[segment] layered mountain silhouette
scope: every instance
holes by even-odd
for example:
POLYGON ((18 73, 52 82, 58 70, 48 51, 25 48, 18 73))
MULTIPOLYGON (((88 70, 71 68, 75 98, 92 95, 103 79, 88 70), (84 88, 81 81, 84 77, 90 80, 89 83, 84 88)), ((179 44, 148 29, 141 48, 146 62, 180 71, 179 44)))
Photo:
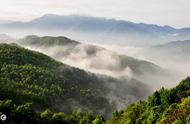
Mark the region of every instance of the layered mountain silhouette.
POLYGON ((150 24, 138 23, 134 23, 129 21, 110 19, 100 18, 96 17, 84 16, 72 15, 68 16, 64 16, 49 14, 48 14, 41 17, 35 19, 29 22, 23 23, 25 22, 17 22, 6 24, 11 27, 10 28, 14 27, 27 28, 39 28, 49 29, 72 30, 86 31, 101 32, 106 32, 125 33, 123 32, 134 33, 147 34, 151 35, 153 34, 156 36, 164 34, 173 34, 180 33, 178 34, 188 33, 190 32, 190 28, 175 29, 175 28, 168 26, 161 26, 150 24))
MULTIPOLYGON (((161 88, 159 91, 155 91, 153 96, 147 97, 158 87, 172 85, 167 82, 181 77, 168 70, 170 65, 173 70, 176 62, 180 68, 176 69, 179 73, 184 72, 188 69, 190 60, 189 56, 190 52, 190 40, 182 40, 185 39, 190 39, 190 28, 177 29, 169 26, 161 26, 150 24, 137 23, 121 20, 100 18, 96 17, 72 15, 66 16, 48 14, 28 22, 16 22, 5 24, 0 24, 0 32, 6 32, 21 37, 19 33, 24 35, 33 34, 22 38, 15 39, 5 34, 0 34, 0 116, 5 113, 8 118, 7 123, 45 123, 88 124, 101 124, 105 122, 109 124, 121 124, 125 123, 134 124, 148 123, 171 124, 169 123, 189 124, 190 120, 190 78, 185 79, 172 89, 161 88), (128 56, 126 52, 124 55, 90 43, 97 41, 103 45, 103 42, 128 45, 126 44, 146 46, 146 50, 140 51, 142 55, 149 58, 148 60, 143 60, 128 56), (157 65, 160 62, 165 63, 168 67, 167 69, 157 65), (82 39, 90 41, 88 43, 82 42, 82 39), (165 43, 173 39, 177 40, 173 42, 165 43), (158 44, 153 46, 147 48, 147 45, 158 44), (43 36, 48 33, 54 36, 43 36), (106 121, 103 116, 111 119, 106 121), (142 101, 134 103, 137 99, 142 101), (149 62, 155 59, 159 61, 149 62), (129 105, 126 109, 122 109, 127 105, 129 105), (64 37, 65 35, 70 37, 71 38, 64 37), (145 101, 143 100, 148 97, 149 98, 145 101)), ((188 71, 182 76, 189 75, 188 71)))
POLYGON ((50 56, 57 60, 82 69, 89 71, 93 73, 107 75, 113 77, 115 77, 121 79, 134 78, 155 87, 160 86, 160 79, 170 79, 171 77, 171 73, 167 70, 164 69, 153 63, 147 61, 141 60, 125 55, 119 54, 115 52, 108 50, 105 48, 99 46, 88 44, 83 43, 76 41, 70 39, 65 37, 55 37, 47 36, 41 37, 32 35, 18 40, 17 43, 18 43, 24 47, 41 52, 50 56), (153 85, 151 81, 151 80, 155 80, 153 85))
POLYGON ((8 30, 15 30, 19 29, 20 31, 25 30, 32 32, 37 34, 37 29, 38 31, 49 32, 53 32, 60 35, 61 33, 69 36, 76 39, 80 37, 80 38, 84 39, 89 40, 89 39, 98 41, 102 39, 104 42, 109 41, 109 42, 114 41, 118 43, 123 43, 127 44, 128 42, 136 44, 139 43, 143 44, 143 43, 139 41, 140 39, 144 41, 144 44, 148 43, 152 41, 150 40, 156 41, 160 40, 160 42, 163 41, 170 40, 183 39, 190 38, 190 28, 186 28, 178 29, 168 26, 160 26, 152 24, 136 23, 135 23, 128 21, 112 19, 108 19, 95 17, 86 16, 72 15, 66 16, 50 14, 48 14, 41 17, 40 17, 28 22, 17 22, 6 24, 0 25, 1 29, 8 30))

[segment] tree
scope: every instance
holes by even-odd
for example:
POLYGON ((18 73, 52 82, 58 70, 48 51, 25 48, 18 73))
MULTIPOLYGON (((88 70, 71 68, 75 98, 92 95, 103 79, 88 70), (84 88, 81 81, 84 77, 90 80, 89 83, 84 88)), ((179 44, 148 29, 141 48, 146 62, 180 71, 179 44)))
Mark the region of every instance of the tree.
POLYGON ((32 103, 26 103, 26 104, 15 107, 17 108, 13 111, 14 115, 14 119, 13 120, 18 123, 27 123, 32 124, 36 122, 37 115, 36 114, 34 110, 33 111, 32 103))
POLYGON ((103 117, 98 115, 97 117, 96 115, 96 117, 93 121, 92 123, 95 124, 104 124, 105 122, 104 118, 103 117))
POLYGON ((51 122, 53 114, 53 112, 51 110, 47 109, 41 113, 40 114, 40 120, 42 120, 42 122, 47 123, 51 122))
POLYGON ((186 119, 186 124, 190 124, 190 113, 186 119))
POLYGON ((161 100, 160 95, 158 91, 156 91, 153 95, 153 96, 149 98, 149 105, 150 107, 155 106, 161 105, 161 100))
POLYGON ((62 112, 58 112, 60 113, 55 113, 53 114, 51 122, 54 124, 69 124, 71 123, 67 120, 65 120, 66 115, 62 112))

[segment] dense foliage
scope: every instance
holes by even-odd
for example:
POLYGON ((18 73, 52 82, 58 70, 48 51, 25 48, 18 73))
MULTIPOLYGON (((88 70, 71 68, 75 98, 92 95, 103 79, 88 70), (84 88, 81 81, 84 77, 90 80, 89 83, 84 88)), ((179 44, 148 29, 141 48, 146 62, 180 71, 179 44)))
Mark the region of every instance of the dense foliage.
POLYGON ((56 111, 63 111, 67 113, 71 113, 75 108, 82 108, 85 110, 91 111, 99 114, 101 110, 103 115, 104 114, 111 110, 112 106, 104 95, 103 85, 101 80, 91 73, 87 73, 79 69, 68 66, 58 62, 54 60, 47 56, 37 52, 30 51, 26 49, 13 45, 1 44, 0 47, 0 100, 8 99, 12 100, 17 104, 24 104, 27 102, 32 102, 34 105, 34 109, 41 110, 45 108, 50 108, 56 111))
POLYGON ((0 116, 5 113, 8 118, 4 123, 27 123, 32 124, 36 123, 67 124, 103 124, 104 122, 108 124, 190 124, 190 78, 183 80, 177 87, 170 89, 166 89, 162 88, 161 90, 157 91, 145 101, 140 101, 130 105, 124 110, 113 112, 113 116, 111 120, 105 121, 103 117, 94 113, 100 113, 100 111, 104 114, 109 113, 114 109, 114 105, 109 102, 105 95, 107 91, 104 85, 104 81, 99 79, 94 75, 58 62, 43 54, 25 49, 15 45, 0 44, 0 116))
POLYGON ((165 124, 190 124, 190 78, 186 78, 188 79, 182 81, 179 85, 174 88, 170 89, 170 90, 162 88, 161 90, 157 91, 151 96, 149 97, 147 101, 142 101, 132 104, 122 111, 117 111, 113 113, 113 117, 111 121, 108 123, 115 124, 165 124))
POLYGON ((51 110, 47 109, 43 111, 39 112, 35 112, 31 103, 26 103, 22 105, 17 105, 11 100, 0 100, 0 111, 1 111, 0 115, 4 114, 5 115, 7 116, 7 120, 3 121, 0 120, 0 123, 4 123, 21 124, 27 123, 25 124, 101 124, 105 122, 104 118, 101 116, 94 116, 91 114, 87 112, 81 112, 80 109, 78 109, 72 112, 72 114, 68 115, 62 112, 52 112, 51 110))

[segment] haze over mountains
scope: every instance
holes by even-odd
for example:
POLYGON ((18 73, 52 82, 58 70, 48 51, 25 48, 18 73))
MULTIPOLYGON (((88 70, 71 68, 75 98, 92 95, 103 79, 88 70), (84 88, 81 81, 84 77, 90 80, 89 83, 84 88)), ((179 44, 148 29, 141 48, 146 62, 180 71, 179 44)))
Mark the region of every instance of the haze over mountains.
MULTIPOLYGON (((168 87, 175 86, 177 82, 189 76, 190 71, 190 40, 183 39, 190 39, 190 28, 176 29, 169 26, 161 26, 149 24, 135 23, 127 21, 75 15, 64 16, 48 14, 28 22, 16 22, 4 24, 0 24, 0 32, 3 32, 0 36, 0 71, 3 75, 0 76, 1 89, 1 99, 8 98, 13 100, 15 104, 24 104, 27 102, 33 102, 35 110, 42 110, 47 107, 55 111, 63 111, 70 114, 76 108, 80 108, 84 111, 89 111, 96 114, 104 115, 104 117, 110 117, 113 110, 122 109, 127 105, 138 100, 142 100, 146 98, 154 91, 162 87, 168 87)), ((154 103, 157 106, 164 104, 167 98, 174 98, 171 94, 178 95, 178 88, 170 91, 163 89, 155 94, 145 102, 139 103, 140 107, 147 108, 143 115, 149 116, 149 103, 151 103, 150 107, 155 108, 154 103)), ((182 89, 185 95, 188 95, 189 78, 183 85, 188 88, 182 89)), ((168 106, 176 102, 177 101, 171 101, 168 106)), ((147 120, 140 118, 145 122, 147 120)), ((160 106, 166 109, 167 107, 160 106)), ((128 115, 128 110, 125 111, 128 115)), ((179 89, 183 86, 179 86, 179 89)), ((180 100, 182 99, 179 95, 180 100)))
MULTIPOLYGON (((54 36, 66 36, 75 40, 65 39, 72 42, 72 44, 62 44, 62 41, 59 45, 59 38, 62 39, 64 37, 59 37, 54 38, 49 37, 43 38, 31 36, 21 40, 27 41, 28 48, 42 52, 49 55, 57 60, 62 61, 73 66, 90 71, 94 73, 113 75, 115 76, 120 75, 120 77, 125 76, 127 72, 130 75, 135 75, 131 73, 131 68, 128 68, 126 60, 131 63, 136 60, 132 58, 136 58, 149 61, 150 61, 156 65, 163 66, 168 69, 166 66, 170 63, 169 60, 164 63, 160 63, 165 55, 166 61, 173 54, 173 58, 180 56, 177 51, 175 57, 173 53, 167 55, 168 51, 166 51, 161 54, 160 49, 152 49, 151 45, 156 45, 165 44, 171 41, 181 40, 186 39, 190 39, 190 28, 186 28, 178 29, 168 26, 160 26, 152 24, 135 23, 128 21, 96 17, 73 15, 69 15, 67 16, 61 15, 48 14, 41 17, 35 19, 28 22, 16 22, 0 25, 2 31, 17 37, 22 38, 26 35, 37 34, 35 35, 43 36, 47 35, 54 36), (93 62, 99 60, 103 61, 100 65, 93 62), (163 56, 159 57, 157 55, 157 51, 163 56), (58 43, 58 45, 54 44, 58 43)), ((143 70, 143 72, 149 73, 151 69, 148 67, 135 67, 137 64, 136 61, 133 68, 137 69, 137 72, 142 72, 138 70, 143 70)), ((138 79, 150 82, 149 78, 147 81, 145 74, 142 77, 135 74, 138 79)), ((179 68, 179 57, 178 60, 174 63, 178 66, 175 68, 179 68)), ((181 50, 175 46, 172 47, 173 51, 177 48, 180 53, 181 50)), ((183 58, 188 58, 188 56, 183 56, 183 58)), ((188 65, 188 61, 184 67, 184 68, 188 65)), ((175 78, 172 82, 176 82, 175 78)))
MULTIPOLYGON (((122 46, 113 49, 107 46, 103 47, 91 44, 91 42, 87 43, 80 42, 61 36, 57 37, 53 37, 49 36, 40 37, 33 35, 28 36, 24 38, 18 39, 11 38, 11 37, 4 34, 0 39, 7 39, 3 42, 10 42, 8 43, 14 42, 32 50, 38 51, 48 55, 52 57, 57 60, 72 66, 77 67, 89 71, 93 73, 107 75, 112 77, 121 78, 134 78, 143 82, 155 89, 162 86, 173 86, 176 84, 170 84, 170 82, 175 82, 188 76, 188 70, 184 73, 177 72, 177 70, 183 70, 188 67, 188 60, 186 65, 180 66, 179 62, 174 60, 175 64, 172 68, 168 68, 168 64, 170 59, 171 54, 174 56, 173 52, 169 55, 167 55, 167 50, 163 55, 159 57, 156 53, 160 54, 159 50, 150 48, 143 48, 137 51, 134 55, 129 53, 134 50, 132 49, 119 52, 122 46), (162 61, 165 54, 166 58, 166 61, 162 61), (151 82, 154 80, 154 83, 151 82)), ((181 51, 180 47, 172 47, 174 51, 181 51)), ((184 44, 187 50, 188 50, 188 46, 184 44)), ((165 46, 164 44, 159 46, 165 46)), ((184 43, 178 41, 182 44, 184 43)), ((177 54, 176 56, 181 56, 177 54)), ((188 59, 188 56, 185 57, 188 59)))
MULTIPOLYGON (((0 44, 0 73, 1 71, 0 80, 1 85, 0 90, 0 111, 8 117, 10 118, 5 122, 24 123, 49 123, 78 124, 82 123, 97 124, 103 124, 106 122, 108 124, 121 124, 134 122, 138 124, 145 123, 168 123, 177 122, 180 124, 189 124, 190 100, 189 94, 190 86, 190 77, 182 81, 175 87, 171 89, 167 89, 163 88, 156 92, 146 100, 140 101, 130 105, 126 109, 119 111, 117 110, 113 112, 112 118, 108 120, 104 118, 108 117, 112 110, 112 109, 116 109, 112 101, 110 104, 109 97, 110 91, 113 92, 112 97, 118 93, 123 96, 129 95, 134 95, 140 98, 142 98, 148 90, 146 86, 135 80, 125 83, 119 82, 112 78, 106 77, 101 78, 76 68, 71 67, 62 63, 58 62, 51 58, 41 53, 25 49, 15 44, 0 44), (79 107, 82 109, 74 110, 75 107, 79 107), (113 82, 117 87, 113 89, 113 82), (98 115, 95 114, 101 114, 105 116, 98 115)), ((127 97, 121 97, 121 100, 125 100, 127 97)))
POLYGON ((173 40, 181 40, 190 38, 190 28, 186 28, 178 29, 168 26, 161 26, 150 24, 139 23, 135 23, 128 21, 102 18, 86 16, 70 15, 69 16, 59 15, 48 14, 28 22, 17 22, 0 25, 1 29, 1 32, 5 31, 18 36, 16 32, 12 32, 19 29, 20 35, 36 34, 47 35, 62 35, 70 37, 77 40, 84 41, 100 42, 121 44, 143 46, 164 43, 173 40))
POLYGON ((112 109, 116 109, 123 108, 125 105, 137 100, 145 98, 150 92, 147 85, 142 82, 137 80, 133 78, 114 78, 109 76, 101 75, 96 75, 70 66, 56 61, 48 56, 41 53, 28 50, 21 47, 15 44, 10 45, 6 44, 0 44, 0 57, 1 71, 2 77, 0 78, 6 77, 6 81, 0 80, 4 85, 0 89, 2 91, 0 96, 4 98, 4 97, 9 96, 9 98, 14 99, 16 98, 19 104, 24 102, 23 98, 27 96, 27 101, 31 101, 33 99, 37 99, 34 103, 36 107, 41 109, 45 106, 57 111, 62 111, 70 113, 76 108, 79 108, 101 114, 105 116, 110 117, 110 113, 112 109), (6 87, 14 88, 18 89, 16 91, 12 90, 8 91, 10 92, 5 91, 6 87), (28 92, 33 92, 30 96, 28 92))
POLYGON ((0 20, 0 24, 14 23, 13 22, 15 21, 5 20, 0 20))
POLYGON ((190 71, 189 72, 190 54, 190 40, 185 40, 183 41, 172 41, 168 43, 159 45, 157 45, 143 49, 140 50, 135 56, 139 58, 143 58, 146 60, 148 60, 154 63, 156 63, 164 68, 172 69, 174 73, 175 72, 178 72, 181 76, 177 76, 179 77, 183 76, 183 78, 189 75, 190 71), (168 66, 171 65, 173 66, 168 66))
MULTIPOLYGON (((6 39, 6 41, 1 40, 2 43, 13 42, 22 46, 29 49, 41 52, 55 58, 55 59, 71 66, 74 66, 78 68, 83 69, 88 72, 94 73, 102 84, 98 86, 102 88, 107 92, 105 93, 107 101, 113 109, 115 108, 120 109, 124 107, 128 104, 139 99, 142 99, 148 96, 152 91, 152 89, 145 89, 151 86, 153 89, 160 85, 160 79, 165 80, 165 76, 167 80, 171 78, 169 72, 154 64, 147 61, 143 61, 130 57, 124 55, 120 55, 111 51, 107 50, 102 47, 88 44, 84 44, 70 39, 62 36, 58 37, 49 37, 51 36, 40 37, 32 35, 21 39, 16 39, 12 40, 8 35, 2 34, 0 39, 6 39), (153 85, 149 80, 156 80, 153 85)), ((98 108, 96 112, 103 114, 106 116, 111 116, 106 114, 107 108, 103 107, 102 110, 98 108)), ((64 107, 67 101, 63 106, 63 111, 67 111, 64 107)), ((14 47, 12 49, 18 49, 20 47, 16 45, 18 48, 14 47)), ((98 85, 99 80, 93 85, 98 85)), ((84 107, 90 110, 93 108, 84 107)), ((84 80, 87 78, 83 76, 84 80)), ((77 102, 78 106, 81 104, 77 102)), ((13 53, 17 51, 13 50, 13 53)), ((77 72, 73 72, 74 75, 77 72)), ((72 107, 71 105, 71 109, 75 109, 72 107)), ((57 104, 62 104, 60 103, 54 103, 57 104)), ((5 47, 10 47, 5 45, 5 47)), ((20 56, 18 52, 18 56, 20 56)), ((29 56, 33 56, 32 54, 29 56)))
POLYGON ((170 84, 167 85, 167 83, 172 81, 176 81, 176 79, 170 71, 163 68, 151 62, 138 59, 131 57, 126 54, 120 54, 100 46, 84 43, 79 42, 62 36, 56 37, 47 36, 41 37, 40 37, 32 35, 21 39, 15 40, 14 42, 21 45, 22 46, 29 49, 41 52, 50 56, 57 60, 72 66, 83 69, 90 72, 98 74, 105 75, 121 79, 134 78, 138 80, 140 80, 145 83, 152 87, 154 89, 156 89, 162 85, 169 86, 170 84), (152 80, 155 80, 153 84, 152 80))
POLYGON ((189 57, 190 53, 190 40, 186 40, 182 41, 173 41, 166 44, 158 45, 153 46, 148 49, 147 49, 149 53, 149 55, 151 54, 150 51, 154 51, 154 53, 152 53, 152 57, 155 56, 153 57, 163 59, 173 62, 171 61, 175 62, 179 62, 185 64, 189 63, 190 59, 189 57))

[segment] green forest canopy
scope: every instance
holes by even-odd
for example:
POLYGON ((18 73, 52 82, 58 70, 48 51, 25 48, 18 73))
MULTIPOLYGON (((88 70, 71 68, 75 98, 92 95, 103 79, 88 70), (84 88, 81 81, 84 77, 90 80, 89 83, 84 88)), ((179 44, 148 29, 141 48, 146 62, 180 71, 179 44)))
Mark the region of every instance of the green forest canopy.
POLYGON ((162 124, 190 124, 190 78, 185 79, 172 89, 167 89, 163 88, 156 92, 145 101, 140 101, 132 104, 123 110, 113 112, 113 117, 109 120, 104 120, 103 116, 94 114, 88 111, 93 112, 104 107, 112 111, 113 106, 110 105, 107 99, 103 96, 103 92, 96 89, 101 89, 101 80, 97 79, 93 74, 88 74, 85 72, 76 68, 72 68, 56 61, 40 53, 27 50, 14 45, 0 44, 0 111, 0 115, 5 114, 7 115, 8 119, 5 123, 41 123, 86 124, 100 124, 104 123, 111 124, 155 124, 153 123, 162 124), (74 109, 73 104, 83 109, 74 109), (59 108, 66 106, 66 108, 59 108))

